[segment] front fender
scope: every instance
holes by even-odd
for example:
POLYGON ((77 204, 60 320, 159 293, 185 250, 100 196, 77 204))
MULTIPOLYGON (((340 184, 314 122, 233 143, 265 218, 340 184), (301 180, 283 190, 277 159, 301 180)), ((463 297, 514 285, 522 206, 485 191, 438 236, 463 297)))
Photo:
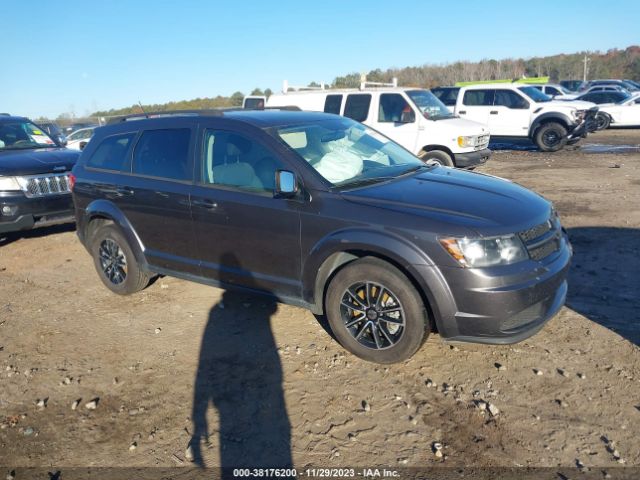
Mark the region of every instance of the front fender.
POLYGON ((429 306, 439 331, 448 330, 443 319, 455 315, 455 305, 452 294, 441 272, 427 254, 409 241, 390 232, 364 228, 337 231, 325 237, 312 248, 303 267, 303 296, 305 301, 312 306, 314 313, 320 314, 324 313, 324 295, 327 282, 338 268, 347 263, 367 254, 383 258, 400 267, 412 280, 429 306))
POLYGON ((536 118, 533 122, 529 130, 529 137, 533 137, 536 131, 542 123, 549 121, 555 121, 561 123, 566 127, 569 132, 576 126, 576 122, 567 115, 560 112, 549 112, 541 115, 536 118))
POLYGON ((144 246, 135 230, 123 212, 114 204, 107 200, 99 199, 90 203, 84 211, 81 226, 78 231, 78 235, 87 248, 89 240, 87 236, 89 225, 91 221, 97 218, 102 218, 110 220, 119 227, 125 237, 135 256, 139 264, 146 265, 146 260, 144 256, 144 246))

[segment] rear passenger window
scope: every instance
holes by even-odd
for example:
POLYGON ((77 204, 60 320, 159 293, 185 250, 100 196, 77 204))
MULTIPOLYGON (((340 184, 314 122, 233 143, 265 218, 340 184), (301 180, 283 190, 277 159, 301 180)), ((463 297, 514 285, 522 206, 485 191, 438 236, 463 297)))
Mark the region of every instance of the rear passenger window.
POLYGON ((126 133, 128 134, 116 135, 105 138, 99 145, 91 156, 86 162, 86 166, 94 168, 109 170, 120 171, 125 163, 127 151, 136 133, 126 133))
POLYGON ((353 94, 347 96, 344 114, 344 116, 359 122, 362 122, 366 120, 368 116, 369 108, 371 101, 371 94, 353 94))
POLYGON ((342 101, 342 95, 327 95, 325 102, 324 109, 324 113, 339 114, 340 112, 342 101))
POLYGON ((141 136, 135 148, 132 171, 136 174, 178 180, 190 180, 192 176, 189 166, 188 155, 191 129, 163 129, 145 131, 141 136))
POLYGON ((467 90, 464 95, 463 100, 463 104, 467 106, 492 106, 494 98, 494 90, 467 90))

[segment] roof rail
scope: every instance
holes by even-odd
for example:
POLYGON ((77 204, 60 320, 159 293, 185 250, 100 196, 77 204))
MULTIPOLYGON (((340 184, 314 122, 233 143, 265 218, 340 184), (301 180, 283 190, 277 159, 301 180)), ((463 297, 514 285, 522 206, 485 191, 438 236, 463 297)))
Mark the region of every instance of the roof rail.
POLYGON ((395 88, 398 86, 398 82, 397 77, 393 77, 391 83, 379 82, 368 82, 366 79, 366 74, 362 74, 361 77, 360 90, 366 90, 367 86, 374 87, 391 87, 395 88))
POLYGON ((308 86, 295 86, 289 85, 288 81, 284 79, 283 84, 282 93, 286 93, 290 90, 296 91, 315 90, 325 90, 327 85, 323 82, 321 82, 320 86, 316 87, 308 86))
POLYGON ((128 121, 152 118, 158 118, 174 116, 223 116, 223 110, 211 109, 201 110, 177 110, 161 111, 140 113, 117 116, 110 118, 107 123, 110 124, 128 121))

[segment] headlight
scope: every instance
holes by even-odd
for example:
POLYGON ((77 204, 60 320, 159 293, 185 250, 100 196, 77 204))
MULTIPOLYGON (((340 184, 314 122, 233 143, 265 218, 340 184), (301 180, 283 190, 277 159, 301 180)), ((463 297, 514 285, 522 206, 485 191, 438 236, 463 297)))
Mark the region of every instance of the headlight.
POLYGON ((16 177, 4 177, 0 176, 0 191, 17 191, 21 190, 21 188, 16 177))
POLYGON ((462 265, 466 267, 484 267, 513 264, 527 259, 528 255, 526 250, 519 237, 515 235, 508 235, 499 237, 485 238, 446 238, 440 239, 440 242, 447 252, 462 265))
POLYGON ((584 110, 575 110, 572 112, 575 119, 577 120, 581 120, 584 118, 586 111, 584 110))
POLYGON ((476 137, 474 136, 458 136, 457 141, 458 145, 463 148, 471 147, 475 147, 476 143, 476 137))

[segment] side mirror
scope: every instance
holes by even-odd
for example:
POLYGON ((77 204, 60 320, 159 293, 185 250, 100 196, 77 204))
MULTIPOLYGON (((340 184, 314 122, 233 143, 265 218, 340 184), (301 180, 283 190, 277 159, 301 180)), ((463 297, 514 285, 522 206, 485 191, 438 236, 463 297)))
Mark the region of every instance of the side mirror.
POLYGON ((415 112, 411 109, 407 109, 403 111, 401 115, 400 123, 406 124, 407 123, 411 123, 415 122, 416 117, 415 116, 415 112))
POLYGON ((276 196, 284 198, 288 198, 292 197, 296 195, 298 191, 298 186, 296 177, 294 173, 290 171, 282 170, 278 170, 276 173, 276 181, 275 190, 276 196))

